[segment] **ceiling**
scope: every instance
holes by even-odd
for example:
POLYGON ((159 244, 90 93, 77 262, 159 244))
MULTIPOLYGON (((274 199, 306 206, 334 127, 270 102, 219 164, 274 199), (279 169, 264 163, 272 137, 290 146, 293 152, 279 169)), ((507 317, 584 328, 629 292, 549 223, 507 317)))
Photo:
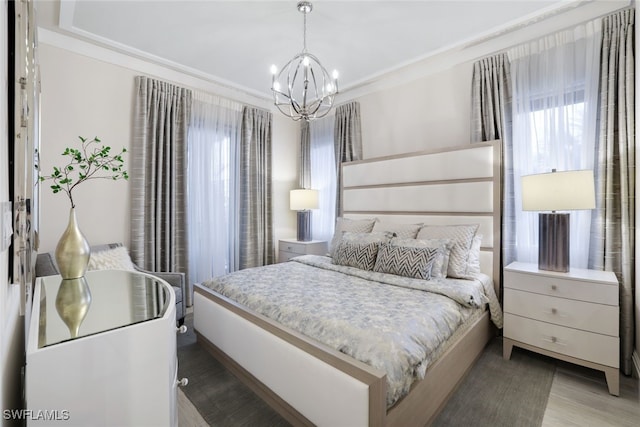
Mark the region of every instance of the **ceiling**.
MULTIPOLYGON (((36 2, 39 27, 61 32, 163 64, 169 65, 260 97, 269 97, 271 77, 269 70, 271 63, 281 66, 302 50, 303 16, 296 8, 297 1, 169 1, 96 1, 48 0, 36 2)), ((307 51, 317 56, 329 71, 336 69, 340 72, 340 88, 344 91, 380 77, 386 73, 428 57, 438 52, 512 29, 530 22, 534 22, 589 2, 572 0, 496 0, 350 1, 316 0, 313 4, 313 10, 307 17, 307 51)))

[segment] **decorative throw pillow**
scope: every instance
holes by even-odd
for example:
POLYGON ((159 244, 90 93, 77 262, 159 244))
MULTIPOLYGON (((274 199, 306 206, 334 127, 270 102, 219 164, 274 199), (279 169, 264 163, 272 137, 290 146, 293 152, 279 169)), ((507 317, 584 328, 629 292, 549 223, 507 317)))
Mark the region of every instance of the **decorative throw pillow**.
POLYGON ((450 253, 454 243, 449 239, 429 239, 425 240, 417 239, 392 239, 391 244, 402 246, 408 246, 422 248, 434 248, 438 250, 438 252, 431 271, 431 278, 442 278, 447 276, 450 253))
POLYGON ((377 272, 386 273, 426 280, 430 280, 432 276, 432 271, 434 263, 438 255, 438 249, 427 247, 403 246, 391 243, 383 243, 380 247, 375 265, 373 270, 377 272))
POLYGON ((416 239, 428 240, 426 239, 450 239, 454 243, 450 253, 447 276, 457 278, 464 278, 468 277, 468 261, 469 253, 473 239, 479 227, 479 224, 472 224, 468 225, 448 225, 442 226, 426 225, 421 228, 416 239))
POLYGON ((384 231, 393 232, 396 237, 402 238, 415 239, 416 236, 419 230, 423 225, 422 223, 416 224, 405 224, 379 221, 375 223, 372 231, 375 232, 384 231))
POLYGON ((126 247, 121 246, 115 248, 91 253, 88 266, 88 270, 97 270, 112 269, 136 271, 129 255, 126 247))
POLYGON ((480 267, 480 252, 482 239, 483 235, 477 234, 473 239, 471 247, 469 253, 468 262, 468 266, 467 275, 473 276, 481 272, 480 267))
POLYGON ((337 218, 334 235, 330 243, 329 249, 331 257, 335 255, 335 251, 342 238, 343 232, 366 233, 371 232, 377 219, 376 218, 368 219, 360 219, 358 220, 339 217, 337 218))
POLYGON ((340 265, 353 267, 365 270, 373 270, 380 245, 389 241, 392 237, 391 233, 382 232, 370 233, 359 233, 345 232, 342 236, 334 255, 333 260, 335 264, 340 265))

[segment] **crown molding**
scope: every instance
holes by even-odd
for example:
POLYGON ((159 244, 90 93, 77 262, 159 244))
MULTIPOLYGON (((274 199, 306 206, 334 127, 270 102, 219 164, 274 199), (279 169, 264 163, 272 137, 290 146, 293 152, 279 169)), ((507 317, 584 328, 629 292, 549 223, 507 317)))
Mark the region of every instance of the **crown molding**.
MULTIPOLYGON (((458 43, 449 45, 429 54, 375 74, 356 82, 342 87, 339 96, 339 102, 346 102, 376 92, 388 89, 434 74, 445 71, 457 65, 499 52, 540 36, 562 30, 635 4, 633 0, 570 0, 559 3, 458 43)), ((39 41, 103 61, 154 75, 234 99, 267 108, 271 107, 271 97, 263 93, 215 76, 84 31, 73 26, 73 18, 76 1, 61 1, 59 23, 60 31, 39 28, 39 41)))
POLYGON ((388 89, 434 74, 443 72, 457 65, 476 60, 482 57, 494 54, 534 39, 581 24, 635 4, 634 0, 615 0, 609 1, 589 0, 564 2, 560 5, 548 8, 540 13, 532 14, 517 21, 513 21, 476 37, 465 40, 455 45, 450 45, 411 63, 407 63, 367 79, 345 87, 340 96, 340 101, 343 102, 388 89))

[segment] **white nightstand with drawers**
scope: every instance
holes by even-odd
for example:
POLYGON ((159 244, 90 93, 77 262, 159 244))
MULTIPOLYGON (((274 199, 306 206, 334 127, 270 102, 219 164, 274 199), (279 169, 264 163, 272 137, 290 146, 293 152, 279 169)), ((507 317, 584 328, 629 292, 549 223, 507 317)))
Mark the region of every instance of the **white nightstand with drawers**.
POLYGON ((504 324, 503 357, 509 359, 514 346, 605 372, 610 395, 619 395, 619 296, 618 282, 614 273, 610 272, 581 269, 572 269, 567 273, 539 270, 536 264, 516 262, 506 267, 504 273, 504 324))
POLYGON ((326 255, 328 252, 328 242, 315 240, 305 242, 294 239, 279 239, 279 245, 278 262, 284 262, 288 261, 292 258, 298 256, 310 254, 319 255, 326 255))

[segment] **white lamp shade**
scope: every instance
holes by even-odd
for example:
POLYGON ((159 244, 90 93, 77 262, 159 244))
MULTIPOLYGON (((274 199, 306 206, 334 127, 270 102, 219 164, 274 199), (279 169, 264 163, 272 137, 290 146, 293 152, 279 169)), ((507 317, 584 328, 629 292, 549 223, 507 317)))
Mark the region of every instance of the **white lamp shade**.
POLYGON ((548 173, 522 176, 522 210, 527 211, 555 211, 595 209, 595 191, 593 171, 589 170, 577 170, 575 171, 554 172, 548 173))
POLYGON ((314 209, 318 209, 318 191, 310 189, 298 189, 290 191, 290 209, 298 211, 303 210, 314 209))

